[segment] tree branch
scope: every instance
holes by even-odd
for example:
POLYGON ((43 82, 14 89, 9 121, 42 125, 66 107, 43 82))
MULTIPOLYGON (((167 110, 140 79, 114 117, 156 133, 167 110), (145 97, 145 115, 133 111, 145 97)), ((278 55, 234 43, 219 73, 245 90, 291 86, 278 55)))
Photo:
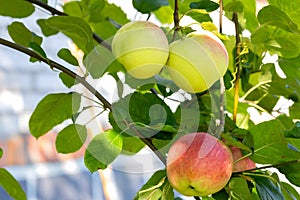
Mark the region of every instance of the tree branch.
POLYGON ((236 69, 236 76, 235 83, 234 98, 234 102, 233 117, 233 121, 236 122, 237 118, 238 105, 239 101, 239 87, 240 71, 240 43, 239 28, 238 17, 237 13, 234 12, 233 15, 233 21, 235 25, 235 29, 236 47, 235 63, 236 69))
MULTIPOLYGON (((224 81, 223 77, 221 77, 219 83, 220 81, 220 106, 219 104, 220 110, 220 115, 219 113, 220 123, 218 128, 216 134, 219 138, 224 130, 225 122, 225 88, 224 81)), ((219 23, 219 32, 222 33, 222 25, 223 7, 223 0, 220 0, 220 6, 219 23)))
MULTIPOLYGON (((103 103, 104 109, 107 109, 112 110, 111 104, 92 86, 85 80, 85 78, 80 76, 74 72, 54 61, 50 59, 42 57, 42 56, 35 52, 25 47, 11 42, 4 39, 0 38, 0 44, 1 44, 12 49, 14 49, 27 55, 37 59, 42 62, 43 62, 51 67, 59 70, 63 72, 69 76, 73 78, 83 85, 103 103)), ((166 164, 166 160, 164 156, 163 156, 153 144, 151 139, 149 138, 144 137, 143 134, 138 131, 138 130, 131 126, 131 130, 133 130, 136 135, 137 136, 153 151, 163 163, 165 166, 166 164)))
POLYGON ((172 40, 173 41, 175 40, 178 30, 180 30, 180 26, 179 24, 180 20, 179 15, 179 11, 178 0, 174 0, 174 11, 173 15, 174 27, 174 32, 172 40))
POLYGON ((179 13, 178 13, 179 11, 178 0, 174 0, 174 11, 173 16, 175 31, 178 31, 180 28, 179 21, 180 21, 179 17, 179 13))
POLYGON ((162 162, 165 166, 166 164, 166 159, 161 153, 154 145, 152 142, 153 141, 149 138, 146 138, 142 133, 135 128, 135 126, 131 126, 130 128, 135 134, 137 136, 151 149, 162 162))
MULTIPOLYGON (((56 9, 43 2, 39 0, 25 0, 42 8, 48 11, 53 15, 66 16, 68 16, 69 15, 56 9)), ((106 48, 111 51, 111 45, 108 43, 95 33, 93 31, 93 36, 94 40, 98 42, 100 44, 106 48)))
POLYGON ((40 61, 45 63, 51 67, 59 70, 63 72, 76 80, 83 85, 103 103, 104 109, 110 109, 111 111, 111 105, 98 91, 85 80, 85 78, 80 76, 74 72, 54 61, 50 59, 42 57, 42 56, 35 52, 25 47, 11 42, 4 39, 0 38, 0 44, 19 51, 23 53, 39 60, 40 61))

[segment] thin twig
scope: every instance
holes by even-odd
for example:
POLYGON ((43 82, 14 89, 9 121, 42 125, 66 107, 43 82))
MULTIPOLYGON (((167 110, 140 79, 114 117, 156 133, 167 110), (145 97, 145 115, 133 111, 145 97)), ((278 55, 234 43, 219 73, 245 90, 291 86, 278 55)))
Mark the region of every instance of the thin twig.
MULTIPOLYGON (((219 83, 220 81, 220 112, 219 117, 220 123, 218 128, 217 131, 216 135, 219 137, 220 137, 222 132, 224 131, 225 121, 225 88, 224 81, 223 77, 221 77, 219 83)), ((220 5, 219 26, 219 32, 222 33, 222 27, 223 7, 223 2, 224 1, 220 0, 220 5)))
POLYGON ((180 29, 179 20, 180 22, 179 15, 179 11, 178 0, 174 0, 174 11, 173 16, 175 31, 178 31, 180 29))
MULTIPOLYGON (((48 11, 53 15, 66 16, 68 16, 69 15, 56 9, 43 2, 39 0, 25 0, 42 8, 48 11)), ((93 35, 92 35, 95 41, 96 41, 103 46, 109 50, 111 50, 111 45, 101 38, 100 36, 93 32, 93 35)))
MULTIPOLYGON (((47 64, 52 68, 58 69, 76 80, 83 85, 103 103, 104 110, 105 109, 113 110, 112 109, 111 104, 92 86, 85 80, 85 78, 80 76, 74 72, 50 59, 42 57, 42 56, 35 52, 25 47, 11 42, 4 39, 0 38, 0 44, 4 45, 5 46, 16 50, 32 57, 38 59, 38 60, 47 64)), ((130 126, 131 130, 152 150, 158 157, 163 163, 165 166, 166 164, 166 160, 165 158, 158 150, 153 144, 151 139, 149 138, 144 137, 142 133, 140 133, 134 126, 130 126)))
POLYGON ((220 11, 219 16, 219 32, 222 33, 222 26, 223 22, 222 24, 223 20, 222 21, 223 17, 223 0, 220 0, 219 5, 220 10, 219 13, 220 11))
POLYGON ((174 0, 174 11, 173 15, 174 27, 174 34, 172 40, 173 42, 176 39, 177 33, 180 29, 180 27, 179 22, 180 24, 179 11, 178 0, 174 0))
POLYGON ((236 47, 235 63, 236 69, 236 76, 235 83, 234 98, 234 102, 233 117, 233 121, 236 122, 237 118, 238 105, 239 101, 239 89, 240 71, 240 41, 239 28, 238 17, 237 13, 234 12, 233 15, 233 21, 235 25, 235 29, 236 47))
POLYGON ((130 128, 135 134, 137 136, 152 150, 165 166, 166 164, 166 159, 161 153, 154 145, 152 142, 153 141, 149 138, 146 138, 141 132, 137 130, 135 126, 129 125, 127 125, 131 127, 130 128))

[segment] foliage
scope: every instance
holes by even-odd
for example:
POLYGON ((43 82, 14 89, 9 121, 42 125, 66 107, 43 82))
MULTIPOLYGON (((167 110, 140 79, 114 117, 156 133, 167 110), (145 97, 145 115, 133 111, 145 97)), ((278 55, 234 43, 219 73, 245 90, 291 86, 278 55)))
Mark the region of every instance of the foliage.
MULTIPOLYGON (((70 1, 62 6, 63 12, 46 7, 48 1, 39 1, 40 5, 24 0, 0 0, 0 15, 11 17, 13 22, 6 28, 12 42, 0 38, 0 44, 16 49, 30 56, 30 62, 42 61, 54 69, 60 71, 59 78, 71 92, 50 94, 39 102, 30 119, 29 125, 31 134, 37 138, 45 134, 57 125, 69 123, 58 134, 56 142, 57 151, 63 153, 71 153, 80 149, 84 143, 88 143, 84 159, 87 168, 92 172, 106 168, 120 153, 133 154, 138 153, 145 145, 149 146, 163 162, 170 144, 181 135, 194 131, 207 131, 220 138, 219 128, 223 131, 222 138, 227 144, 241 148, 244 154, 257 163, 268 165, 264 168, 235 173, 225 188, 219 192, 203 199, 300 199, 293 185, 299 186, 300 134, 299 122, 300 116, 300 63, 300 19, 299 0, 289 0, 283 1, 269 0, 267 5, 257 12, 254 0, 239 1, 235 0, 224 0, 222 5, 210 0, 191 0, 177 1, 170 0, 132 1, 134 8, 138 11, 157 18, 171 43, 173 36, 181 37, 186 33, 194 31, 194 26, 181 27, 177 35, 173 32, 179 30, 172 28, 173 12, 177 13, 180 19, 191 17, 199 27, 211 31, 222 39, 228 51, 230 60, 227 72, 224 77, 225 93, 220 92, 219 81, 209 90, 200 94, 188 94, 176 87, 164 69, 158 76, 145 80, 137 80, 126 73, 122 65, 115 60, 110 50, 110 43, 113 36, 120 27, 130 21, 121 8, 104 0, 92 0, 70 1), (47 57, 47 50, 42 48, 46 37, 55 37, 59 32, 71 39, 84 55, 84 61, 80 60, 69 50, 62 47, 57 53, 60 60, 54 61, 47 57), (96 119, 98 115, 92 116, 88 123, 81 123, 79 119, 91 107, 100 108, 101 114, 108 110, 111 128, 86 141, 88 134, 86 127, 90 122, 96 119), (107 101, 88 80, 100 80, 106 76, 112 76, 117 86, 114 96, 118 99, 112 103, 107 101), (236 37, 220 33, 212 18, 219 8, 223 10, 223 17, 233 21, 236 37), (38 35, 37 31, 31 30, 20 19, 25 17, 35 20, 43 35, 38 35), (37 7, 50 11, 54 15, 44 19, 37 18, 33 13, 37 7), (260 114, 268 115, 272 120, 261 122, 249 114, 250 108, 260 114), (267 168, 276 167, 291 183, 282 182, 275 173, 270 173, 267 168), (82 85, 95 96, 90 99, 76 89, 78 85, 82 85), (77 74, 61 64, 62 60, 76 67, 83 74, 77 74), (286 112, 281 104, 282 98, 293 103, 286 112), (224 104, 224 94, 226 98, 226 114, 220 110, 220 105, 224 104), (270 54, 277 59, 272 61, 266 61, 270 54), (84 101, 90 101, 90 105, 85 105, 84 101), (284 74, 278 74, 280 68, 284 74), (178 2, 178 10, 174 5, 178 2), (175 110, 170 108, 176 104, 175 110), (128 86, 133 90, 128 92, 128 86)), ((167 179, 164 171, 157 171, 133 198, 138 199, 174 199, 174 193, 167 179)), ((24 192, 12 176, 4 169, 0 169, 0 184, 14 199, 26 199, 24 192)))

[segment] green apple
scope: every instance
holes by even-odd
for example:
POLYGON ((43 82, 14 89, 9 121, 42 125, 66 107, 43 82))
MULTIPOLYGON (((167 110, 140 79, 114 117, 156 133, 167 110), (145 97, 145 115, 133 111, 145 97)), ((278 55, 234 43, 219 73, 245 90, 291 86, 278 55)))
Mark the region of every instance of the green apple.
POLYGON ((175 41, 170 44, 170 53, 167 65, 168 70, 172 79, 177 86, 188 92, 195 93, 202 92, 206 90, 211 87, 213 83, 220 79, 225 73, 227 69, 228 65, 228 54, 226 49, 224 45, 220 39, 216 36, 208 31, 201 32, 203 33, 195 32, 189 34, 185 37, 181 39, 175 41))
POLYGON ((122 64, 129 74, 136 78, 142 79, 149 78, 159 73, 167 61, 169 54, 169 46, 168 41, 164 33, 160 27, 151 22, 145 21, 134 21, 126 24, 119 29, 115 35, 112 41, 112 51, 117 60, 122 64))
POLYGON ((177 190, 180 193, 187 196, 206 196, 215 193, 224 188, 230 179, 233 167, 233 158, 230 150, 222 141, 207 133, 200 132, 196 133, 190 133, 179 138, 170 148, 167 157, 167 176, 169 181, 173 188, 177 190))
MULTIPOLYGON (((256 168, 255 162, 253 161, 248 157, 245 158, 233 164, 235 165, 233 167, 233 172, 240 172, 256 168)), ((243 156, 241 150, 237 147, 232 146, 230 149, 232 153, 234 161, 236 161, 240 159, 243 156)))

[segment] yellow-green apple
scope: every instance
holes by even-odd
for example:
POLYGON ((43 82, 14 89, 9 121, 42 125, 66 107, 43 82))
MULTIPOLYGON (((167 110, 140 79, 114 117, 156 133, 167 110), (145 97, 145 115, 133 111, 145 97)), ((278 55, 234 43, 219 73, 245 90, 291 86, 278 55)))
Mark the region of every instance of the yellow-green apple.
POLYGON ((175 41, 170 44, 170 53, 167 65, 168 70, 172 79, 177 86, 188 92, 195 93, 202 92, 206 90, 211 87, 213 83, 220 79, 225 73, 227 69, 228 65, 228 54, 226 49, 224 45, 220 39, 216 36, 208 31, 202 32, 193 32, 189 34, 185 37, 181 39, 175 41))
POLYGON ((168 41, 162 29, 153 23, 148 21, 134 21, 126 24, 119 29, 115 35, 112 41, 112 51, 117 60, 122 64, 129 74, 136 78, 143 79, 151 77, 160 72, 163 67, 167 61, 169 54, 169 46, 168 41))
POLYGON ((167 176, 172 187, 182 194, 188 196, 206 196, 217 192, 226 186, 232 174, 233 164, 233 158, 230 150, 222 141, 207 133, 201 132, 196 133, 190 133, 179 138, 169 149, 167 157, 167 176))
POLYGON ((256 168, 255 162, 253 161, 248 157, 244 158, 240 160, 239 159, 243 156, 241 151, 238 147, 232 146, 230 149, 232 153, 234 161, 234 162, 237 161, 239 162, 234 163, 233 168, 233 172, 239 172, 247 170, 254 169, 256 168))

